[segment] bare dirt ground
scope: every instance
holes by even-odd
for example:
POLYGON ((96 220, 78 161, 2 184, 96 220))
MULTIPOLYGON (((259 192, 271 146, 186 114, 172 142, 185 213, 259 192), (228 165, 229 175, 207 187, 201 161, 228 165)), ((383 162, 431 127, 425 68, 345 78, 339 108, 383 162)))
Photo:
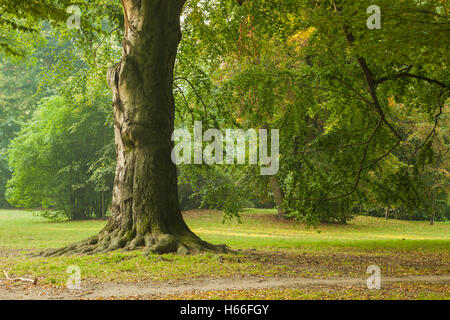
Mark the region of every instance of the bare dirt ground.
MULTIPOLYGON (((202 292, 226 290, 271 289, 295 289, 311 287, 343 287, 351 285, 362 287, 366 286, 366 279, 358 278, 344 278, 314 279, 291 277, 258 278, 254 277, 234 277, 236 278, 203 279, 181 282, 155 283, 143 281, 136 283, 96 283, 85 282, 81 283, 81 290, 75 290, 47 285, 34 285, 30 283, 14 282, 4 280, 0 282, 0 300, 17 300, 21 299, 30 300, 77 300, 106 299, 131 299, 146 296, 160 296, 182 294, 189 292, 202 292)), ((383 277, 381 281, 381 286, 393 283, 416 283, 423 282, 450 285, 450 275, 440 275, 438 276, 383 277)))

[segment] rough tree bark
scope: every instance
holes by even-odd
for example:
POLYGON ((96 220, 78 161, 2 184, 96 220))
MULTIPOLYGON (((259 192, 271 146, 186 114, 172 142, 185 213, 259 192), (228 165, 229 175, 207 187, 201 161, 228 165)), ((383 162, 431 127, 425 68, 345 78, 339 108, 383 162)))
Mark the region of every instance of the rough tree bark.
POLYGON ((178 46, 181 39, 180 18, 183 6, 186 0, 122 0, 124 10, 125 26, 122 60, 108 71, 108 82, 113 92, 115 143, 117 155, 117 165, 114 185, 111 216, 106 226, 97 236, 61 249, 47 252, 47 255, 58 255, 74 252, 86 253, 110 251, 122 248, 131 249, 145 246, 149 251, 157 253, 167 253, 171 252, 186 253, 194 251, 210 250, 223 252, 228 249, 223 245, 217 246, 204 242, 191 231, 183 220, 178 200, 176 167, 171 160, 171 151, 173 147, 171 136, 174 129, 175 105, 172 89, 174 65, 178 46))

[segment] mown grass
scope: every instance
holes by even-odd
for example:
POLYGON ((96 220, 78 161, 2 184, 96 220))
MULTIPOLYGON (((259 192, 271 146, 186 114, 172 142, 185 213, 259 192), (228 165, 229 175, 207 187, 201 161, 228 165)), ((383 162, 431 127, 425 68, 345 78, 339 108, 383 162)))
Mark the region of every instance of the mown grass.
MULTIPOLYGON (((259 249, 284 248, 298 248, 316 250, 321 250, 326 248, 387 249, 448 250, 450 246, 450 222, 438 222, 432 227, 426 222, 391 220, 369 217, 359 216, 345 225, 322 224, 317 229, 286 221, 277 220, 275 210, 263 210, 247 209, 242 214, 242 224, 235 221, 222 223, 222 216, 220 212, 210 211, 196 211, 185 213, 185 219, 194 232, 207 241, 214 243, 225 243, 232 248, 237 249, 255 248, 259 249)), ((19 210, 0 210, 0 248, 21 249, 35 249, 64 246, 70 243, 84 239, 98 232, 105 225, 104 221, 53 222, 42 218, 31 212, 19 210)))
POLYGON ((38 249, 58 247, 74 242, 79 241, 95 234, 104 226, 105 221, 72 221, 54 222, 40 217, 37 212, 33 212, 21 210, 0 210, 0 249, 38 249))
POLYGON ((218 255, 206 254, 182 256, 171 255, 144 257, 141 251, 117 252, 87 256, 75 256, 51 258, 30 258, 24 253, 51 247, 59 247, 89 237, 104 227, 105 221, 51 222, 26 211, 16 210, 0 210, 0 268, 18 276, 38 277, 41 283, 64 284, 68 276, 66 272, 68 265, 78 265, 82 271, 82 277, 96 282, 107 281, 138 281, 145 279, 160 281, 181 280, 203 277, 259 276, 263 277, 292 275, 306 277, 359 276, 366 277, 366 267, 374 263, 380 266, 384 275, 449 274, 450 223, 437 222, 433 227, 424 222, 402 221, 368 217, 358 217, 347 225, 320 225, 318 229, 307 228, 303 225, 277 220, 275 210, 259 210, 249 209, 242 212, 242 224, 235 221, 223 224, 221 212, 193 211, 184 214, 188 225, 205 240, 214 243, 225 243, 235 250, 242 250, 237 254, 218 255))
POLYGON ((215 243, 225 243, 234 248, 300 248, 304 250, 318 250, 338 248, 345 249, 379 250, 383 249, 432 250, 444 251, 450 249, 450 223, 439 222, 431 227, 427 222, 390 220, 378 218, 359 216, 345 225, 323 224, 315 228, 277 219, 275 210, 246 209, 242 214, 242 224, 234 221, 222 225, 220 213, 209 213, 187 215, 188 224, 205 240, 215 243))

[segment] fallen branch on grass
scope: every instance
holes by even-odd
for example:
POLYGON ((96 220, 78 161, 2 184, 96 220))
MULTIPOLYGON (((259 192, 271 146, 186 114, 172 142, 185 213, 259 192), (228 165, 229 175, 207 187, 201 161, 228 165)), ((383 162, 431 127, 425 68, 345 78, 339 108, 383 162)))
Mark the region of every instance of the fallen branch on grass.
POLYGON ((30 282, 34 285, 38 284, 37 283, 37 278, 35 277, 34 279, 20 278, 10 278, 7 272, 5 271, 3 271, 3 272, 5 276, 8 281, 21 281, 30 282))

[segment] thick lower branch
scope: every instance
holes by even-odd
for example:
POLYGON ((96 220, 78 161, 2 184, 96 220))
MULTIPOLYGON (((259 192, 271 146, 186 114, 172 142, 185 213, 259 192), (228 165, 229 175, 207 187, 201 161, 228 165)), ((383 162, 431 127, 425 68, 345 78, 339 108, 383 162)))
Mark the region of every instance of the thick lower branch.
POLYGON ((424 76, 412 74, 407 72, 403 72, 397 74, 380 78, 375 81, 376 84, 380 84, 386 81, 399 79, 400 78, 414 78, 420 80, 426 81, 426 82, 438 85, 445 89, 450 89, 450 86, 438 80, 432 79, 424 76))

